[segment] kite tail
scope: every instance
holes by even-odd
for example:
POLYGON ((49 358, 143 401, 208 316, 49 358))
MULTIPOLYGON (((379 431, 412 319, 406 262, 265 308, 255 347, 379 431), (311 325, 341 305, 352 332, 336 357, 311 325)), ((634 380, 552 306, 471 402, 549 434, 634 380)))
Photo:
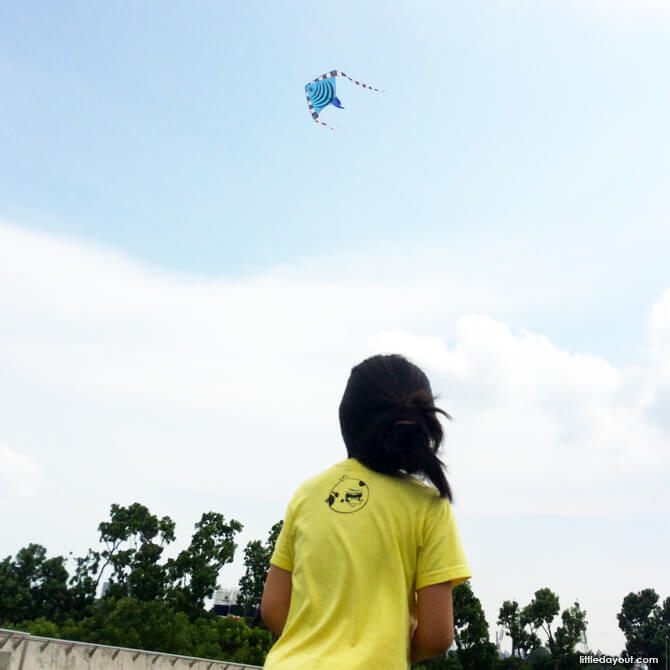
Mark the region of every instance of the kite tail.
POLYGON ((332 71, 330 76, 341 76, 346 78, 355 84, 364 88, 378 92, 382 92, 382 91, 364 83, 356 80, 351 77, 340 71, 332 71))
POLYGON ((314 121, 319 124, 324 126, 332 130, 336 129, 319 119, 319 115, 316 111, 312 103, 312 100, 308 94, 306 97, 310 112, 314 121))
POLYGON ((314 118, 314 121, 319 124, 324 126, 332 130, 335 130, 335 128, 329 125, 324 122, 319 120, 318 118, 314 118))
POLYGON ((358 81, 341 71, 333 70, 329 72, 324 74, 309 83, 314 84, 336 76, 344 77, 348 79, 355 84, 364 88, 378 92, 384 92, 381 90, 373 87, 367 84, 358 81))
POLYGON ((319 122, 322 126, 326 126, 326 128, 331 128, 329 129, 334 130, 336 129, 332 127, 334 126, 329 126, 328 124, 323 122, 324 121, 319 121, 319 119, 314 119, 318 124, 319 122))

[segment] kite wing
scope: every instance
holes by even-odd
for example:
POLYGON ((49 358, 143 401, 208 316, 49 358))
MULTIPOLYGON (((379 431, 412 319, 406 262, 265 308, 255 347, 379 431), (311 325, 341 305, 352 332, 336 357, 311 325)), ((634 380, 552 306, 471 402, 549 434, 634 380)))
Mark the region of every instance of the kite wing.
POLYGON ((378 89, 361 82, 355 80, 341 71, 334 70, 320 76, 305 86, 306 96, 310 112, 314 121, 329 128, 329 125, 319 120, 319 114, 327 105, 332 104, 340 109, 344 109, 340 101, 335 94, 336 90, 335 77, 345 77, 357 85, 370 90, 379 91, 378 89))

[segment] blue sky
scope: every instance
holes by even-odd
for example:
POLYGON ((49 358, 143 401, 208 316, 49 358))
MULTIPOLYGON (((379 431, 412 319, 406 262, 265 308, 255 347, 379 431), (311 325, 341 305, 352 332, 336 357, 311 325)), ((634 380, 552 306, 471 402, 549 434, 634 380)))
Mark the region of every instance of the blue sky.
POLYGON ((297 483, 343 455, 334 410, 351 365, 379 349, 404 352, 423 365, 458 421, 450 428, 448 460, 481 596, 492 628, 502 598, 530 599, 535 588, 557 585, 564 606, 578 598, 589 612, 595 647, 619 652, 623 640, 610 616, 628 591, 651 586, 669 596, 667 512, 659 506, 667 492, 670 395, 670 282, 665 251, 670 243, 670 89, 668 81, 670 6, 663 0, 308 3, 222 2, 3 3, 0 9, 0 257, 0 366, 0 456, 6 490, 0 504, 24 518, 0 550, 7 555, 42 533, 53 552, 84 551, 111 503, 141 501, 183 521, 182 534, 208 505, 248 523, 245 540, 265 535, 297 483), (337 80, 345 111, 327 108, 322 119, 340 126, 333 132, 311 122, 303 85, 334 67, 384 91, 377 94, 337 80), (513 574, 545 534, 563 548, 531 564, 547 566, 546 575, 521 574, 500 586, 500 573, 513 574), (641 543, 619 549, 614 564, 606 549, 641 531, 656 539, 644 550, 644 572, 638 575, 625 559, 641 543), (592 547, 579 575, 566 576, 564 555, 574 543, 569 528, 592 547), (511 541, 506 563, 488 556, 491 531, 502 527, 511 541), (273 435, 272 447, 249 438, 244 421, 259 422, 273 435), (76 508, 89 501, 73 528, 58 526, 64 510, 76 508), (45 531, 43 499, 61 499, 45 531), (253 487, 240 485, 240 473, 255 471, 253 487), (608 565, 607 584, 593 585, 604 562, 608 565))
POLYGON ((474 234, 509 233, 573 224, 580 228, 617 229, 664 197, 669 138, 665 126, 670 100, 665 78, 667 24, 652 15, 635 20, 586 15, 571 3, 469 3, 338 3, 308 8, 305 3, 72 3, 67 10, 49 3, 4 3, 2 20, 3 145, 10 160, 3 161, 2 198, 5 215, 108 244, 158 265, 200 273, 232 272, 355 246, 369 249, 410 239, 445 241, 474 234), (348 109, 325 114, 342 125, 334 134, 305 121, 304 82, 335 66, 387 91, 376 95, 340 81, 338 90, 348 109))
MULTIPOLYGON (((54 4, 7 3, 2 7, 0 78, 4 95, 0 139, 6 158, 0 167, 0 216, 35 229, 68 234, 114 248, 155 266, 206 276, 241 276, 272 265, 353 249, 374 253, 385 248, 481 239, 525 240, 531 254, 552 252, 588 281, 593 255, 620 264, 627 285, 589 312, 589 328, 573 328, 564 318, 524 324, 553 328, 566 346, 604 346, 592 333, 600 323, 629 340, 643 335, 622 319, 622 304, 641 315, 663 286, 664 263, 647 258, 645 242, 655 234, 667 241, 667 230, 649 230, 648 219, 667 204, 669 92, 665 82, 667 15, 659 8, 590 10, 588 1, 568 3, 346 3, 309 7, 304 3, 69 3, 67 12, 54 4), (341 81, 339 91, 347 110, 327 109, 323 116, 342 125, 334 134, 309 122, 303 91, 305 82, 335 66, 386 91, 377 95, 341 81)), ((628 363, 635 357, 620 347, 615 333, 607 352, 628 363)))

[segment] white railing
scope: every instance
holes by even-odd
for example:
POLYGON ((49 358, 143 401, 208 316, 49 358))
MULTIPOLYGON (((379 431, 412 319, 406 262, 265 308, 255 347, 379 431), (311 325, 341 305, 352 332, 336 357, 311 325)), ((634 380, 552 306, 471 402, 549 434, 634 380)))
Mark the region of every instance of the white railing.
POLYGON ((194 670, 254 670, 261 667, 250 665, 158 652, 36 636, 23 632, 5 629, 0 629, 0 670, 32 670, 36 668, 55 670, 75 669, 80 670, 157 670, 176 670, 187 668, 194 670))

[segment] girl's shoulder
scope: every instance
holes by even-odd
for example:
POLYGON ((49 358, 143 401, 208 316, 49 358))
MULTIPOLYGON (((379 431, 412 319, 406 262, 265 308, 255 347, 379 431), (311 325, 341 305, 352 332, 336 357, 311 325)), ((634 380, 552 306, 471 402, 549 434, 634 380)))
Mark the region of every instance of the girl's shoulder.
POLYGON ((298 505, 303 501, 312 499, 316 496, 328 496, 341 489, 345 489, 356 492, 360 490, 372 490, 386 497, 393 497, 399 501, 404 500, 406 504, 422 507, 431 507, 439 501, 444 500, 439 497, 439 493, 433 486, 407 474, 391 475, 377 472, 370 469, 355 459, 348 459, 337 463, 304 481, 297 489, 291 502, 294 506, 298 505))

